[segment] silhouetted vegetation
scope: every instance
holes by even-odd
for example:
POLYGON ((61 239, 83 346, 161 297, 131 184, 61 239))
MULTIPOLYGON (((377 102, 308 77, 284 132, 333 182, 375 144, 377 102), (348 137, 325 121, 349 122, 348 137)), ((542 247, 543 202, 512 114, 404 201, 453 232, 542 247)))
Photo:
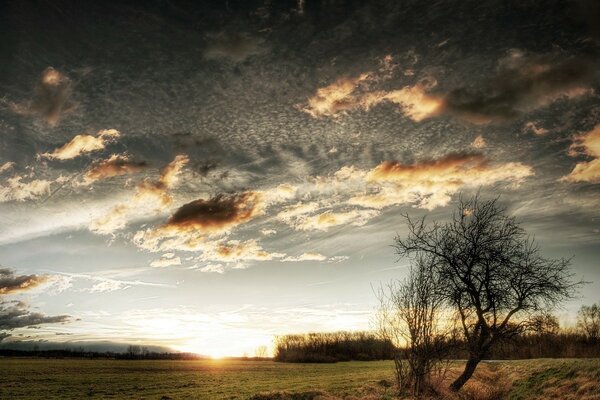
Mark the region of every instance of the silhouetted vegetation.
POLYGON ((286 335, 276 338, 274 357, 275 361, 292 362, 319 363, 326 363, 355 360, 364 361, 393 359, 394 347, 390 340, 385 340, 370 332, 343 332, 315 333, 286 335))
POLYGON ((424 219, 414 221, 407 217, 408 236, 395 238, 395 247, 398 255, 428 262, 413 264, 413 268, 428 268, 423 272, 431 275, 431 281, 438 283, 445 306, 456 314, 467 356, 467 361, 464 370, 451 385, 451 390, 458 391, 466 383, 482 360, 489 358, 492 348, 526 331, 535 323, 539 314, 546 312, 567 299, 571 298, 581 283, 574 282, 569 259, 547 259, 543 257, 534 241, 514 218, 507 215, 505 209, 498 204, 496 200, 482 201, 476 196, 467 200, 461 199, 449 222, 426 224, 424 219))
POLYGON ((83 349, 63 349, 41 350, 27 350, 5 349, 0 349, 0 357, 29 357, 52 358, 74 358, 97 359, 110 359, 133 360, 184 360, 203 359, 208 357, 192 353, 175 353, 167 352, 161 353, 155 352, 135 353, 127 352, 121 353, 107 351, 109 352, 86 351, 83 349))
POLYGON ((445 300, 441 282, 435 281, 440 277, 432 271, 434 267, 429 258, 420 257, 410 269, 408 276, 402 282, 392 282, 386 287, 381 287, 378 293, 380 304, 376 319, 379 336, 395 344, 394 361, 397 387, 402 394, 407 389, 417 398, 429 387, 433 376, 442 377, 446 370, 448 356, 455 346, 453 342, 456 335, 450 324, 446 324, 442 322, 445 300))
POLYGON ((578 329, 588 338, 593 341, 597 341, 600 336, 600 305, 594 304, 590 306, 584 304, 580 309, 577 317, 578 329))

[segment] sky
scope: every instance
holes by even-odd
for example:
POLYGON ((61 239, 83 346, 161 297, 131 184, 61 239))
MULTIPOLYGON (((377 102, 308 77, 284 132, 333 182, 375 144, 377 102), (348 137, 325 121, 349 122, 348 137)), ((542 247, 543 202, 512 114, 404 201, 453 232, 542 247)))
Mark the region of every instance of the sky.
POLYGON ((600 301, 600 68, 600 7, 592 1, 324 1, 132 1, 128 2, 25 1, 0 4, 0 346, 104 342, 142 344, 215 356, 253 354, 257 346, 270 345, 275 335, 313 331, 369 330, 376 305, 375 287, 406 275, 408 261, 393 253, 394 236, 406 234, 404 214, 441 221, 449 219, 460 195, 478 193, 485 199, 497 198, 538 242, 545 257, 571 257, 575 276, 590 282, 556 313, 564 326, 573 325, 578 306, 600 301))

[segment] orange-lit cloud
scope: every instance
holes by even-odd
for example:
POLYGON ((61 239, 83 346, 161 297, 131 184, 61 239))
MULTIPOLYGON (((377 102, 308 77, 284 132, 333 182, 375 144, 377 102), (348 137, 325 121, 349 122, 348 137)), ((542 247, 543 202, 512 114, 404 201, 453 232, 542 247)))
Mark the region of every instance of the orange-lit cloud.
POLYGON ((450 200, 451 196, 464 188, 485 186, 500 182, 507 182, 518 185, 527 177, 533 175, 533 171, 530 167, 523 164, 514 162, 495 165, 491 165, 481 154, 451 154, 440 159, 412 164, 404 164, 392 161, 385 161, 370 171, 366 176, 367 181, 380 186, 375 192, 356 196, 350 199, 348 203, 366 207, 378 209, 398 204, 415 203, 420 207, 430 209, 446 205, 450 200))
POLYGON ((126 227, 128 220, 128 216, 132 207, 127 204, 119 204, 110 209, 108 213, 92 220, 89 225, 89 230, 95 233, 107 235, 115 232, 126 227))
POLYGON ((156 200, 164 206, 169 206, 172 202, 172 198, 168 190, 175 186, 179 181, 179 177, 183 169, 189 162, 189 157, 186 155, 177 155, 168 165, 161 170, 159 178, 155 181, 148 179, 144 180, 137 188, 137 191, 134 198, 134 202, 138 203, 150 200, 156 200))
POLYGON ((308 104, 303 110, 315 118, 322 117, 338 117, 346 112, 361 109, 367 111, 371 108, 382 103, 387 102, 398 105, 404 114, 415 121, 420 121, 436 114, 443 103, 434 96, 427 94, 427 90, 436 83, 420 83, 413 86, 407 86, 401 89, 388 91, 378 90, 370 90, 369 85, 381 78, 375 73, 364 73, 354 78, 342 78, 330 85, 317 90, 316 94, 308 99, 308 104))
MULTIPOLYGON (((269 189, 199 199, 182 205, 164 224, 139 231, 134 235, 133 241, 138 247, 151 251, 200 251, 206 255, 203 261, 213 262, 217 265, 229 262, 238 262, 245 257, 250 260, 271 259, 276 256, 267 252, 262 253, 250 242, 226 241, 234 228, 247 223, 271 209, 275 218, 298 231, 323 232, 344 225, 362 226, 380 214, 382 209, 396 205, 414 205, 428 210, 446 205, 453 195, 464 189, 493 185, 501 182, 515 186, 534 173, 530 167, 521 163, 491 163, 482 154, 466 153, 462 154, 452 154, 433 160, 410 164, 405 164, 395 161, 386 161, 370 170, 364 170, 349 166, 343 167, 331 175, 312 177, 297 185, 282 185, 269 189)), ((275 231, 271 229, 262 229, 262 235, 271 235, 275 231)))
POLYGON ((221 242, 214 244, 208 245, 204 248, 200 259, 206 261, 232 263, 237 263, 245 261, 267 261, 283 257, 285 254, 277 253, 271 253, 263 249, 256 240, 250 240, 244 241, 232 240, 225 242, 221 242))
POLYGON ((48 276, 32 275, 16 275, 13 270, 6 268, 0 268, 0 294, 5 295, 29 290, 41 284, 48 282, 48 276))
POLYGON ((75 158, 85 153, 98 151, 104 149, 106 145, 120 136, 120 133, 114 129, 100 130, 96 136, 84 134, 76 135, 71 141, 49 153, 43 153, 40 156, 50 159, 66 160, 75 158))
POLYGON ((12 104, 11 107, 14 112, 23 115, 31 115, 36 116, 42 119, 50 126, 56 126, 63 116, 71 112, 76 108, 76 104, 70 100, 72 93, 72 83, 70 79, 56 69, 49 67, 42 72, 40 79, 34 90, 34 95, 32 100, 28 102, 20 104, 12 104))
POLYGON ((548 133, 548 130, 542 127, 540 127, 538 122, 530 122, 532 121, 528 122, 524 125, 523 130, 525 132, 530 132, 538 136, 542 136, 548 133))
POLYGON ((99 234, 110 234, 125 227, 131 217, 147 214, 165 211, 172 203, 173 199, 170 192, 172 188, 176 186, 185 165, 189 162, 189 158, 185 155, 178 155, 169 164, 162 169, 157 180, 146 179, 137 186, 135 192, 130 200, 126 203, 118 204, 112 208, 105 214, 91 221, 89 228, 91 231, 99 234))
POLYGON ((482 135, 478 135, 473 141, 470 146, 476 149, 481 149, 486 147, 487 145, 486 141, 485 140, 482 135))
POLYGON ((264 205, 262 193, 250 191, 238 194, 220 195, 207 199, 199 199, 183 205, 172 215, 166 223, 160 226, 143 231, 139 231, 134 238, 134 242, 141 247, 153 251, 166 250, 164 251, 175 250, 194 251, 204 249, 206 245, 206 237, 213 235, 223 235, 235 227, 246 222, 263 213, 264 205))
POLYGON ((256 192, 246 192, 241 194, 225 195, 219 195, 209 199, 199 199, 182 206, 172 215, 167 224, 168 226, 175 227, 186 230, 191 229, 209 233, 226 231, 232 227, 248 221, 257 215, 261 214, 263 208, 261 196, 256 192))
POLYGON ((344 77, 327 86, 318 89, 315 94, 309 98, 307 104, 302 110, 314 117, 328 117, 337 118, 350 111, 362 110, 367 111, 373 107, 383 103, 397 104, 403 114, 417 122, 437 115, 446 114, 477 124, 484 124, 509 120, 529 111, 545 106, 559 99, 573 99, 593 93, 592 87, 599 77, 597 63, 586 58, 553 53, 549 54, 533 55, 514 50, 500 60, 496 74, 475 85, 455 88, 446 93, 432 94, 428 92, 437 84, 433 79, 423 79, 418 83, 397 89, 377 90, 372 88, 378 83, 392 78, 391 69, 383 62, 383 71, 367 72, 354 77, 344 77))
POLYGON ((591 157, 592 161, 585 161, 577 163, 571 172, 560 180, 571 182, 579 182, 600 183, 600 123, 590 131, 582 135, 575 137, 575 140, 571 147, 570 154, 574 156, 581 154, 591 157))
POLYGON ((97 181, 117 176, 136 173, 146 168, 147 164, 144 162, 132 162, 127 155, 112 154, 108 159, 102 160, 94 164, 84 175, 84 184, 91 184, 97 181))

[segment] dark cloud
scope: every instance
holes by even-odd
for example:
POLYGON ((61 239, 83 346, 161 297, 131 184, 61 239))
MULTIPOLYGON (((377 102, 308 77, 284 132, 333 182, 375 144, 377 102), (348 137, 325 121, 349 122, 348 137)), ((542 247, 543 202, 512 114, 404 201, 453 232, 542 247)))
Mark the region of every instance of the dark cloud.
POLYGON ((48 277, 47 276, 31 275, 16 275, 14 270, 6 268, 0 268, 0 294, 10 294, 21 291, 27 290, 47 281, 48 277))
POLYGON ((528 111, 548 104, 562 97, 577 97, 589 92, 600 76, 598 72, 598 63, 582 56, 569 56, 561 54, 528 55, 518 51, 513 51, 506 57, 501 59, 496 74, 488 79, 471 86, 460 87, 449 92, 444 98, 443 111, 477 123, 483 123, 507 120, 517 117, 528 111))
POLYGON ((72 91, 72 82, 68 77, 52 67, 49 67, 42 72, 39 82, 35 86, 33 98, 29 102, 12 105, 13 111, 19 114, 36 116, 44 120, 50 126, 56 126, 63 116, 73 111, 76 107, 76 103, 71 101, 72 91))
POLYGON ((186 204, 179 208, 168 221, 167 226, 171 227, 190 228, 198 228, 204 230, 221 230, 248 221, 258 214, 262 212, 263 205, 259 194, 254 192, 246 192, 241 194, 223 195, 219 195, 209 199, 199 199, 186 204))
POLYGON ((42 324, 53 323, 60 323, 68 321, 70 317, 66 315, 52 316, 48 316, 39 312, 32 312, 28 306, 28 305, 20 301, 0 301, 0 331, 6 331, 4 332, 0 332, 0 339, 3 335, 4 338, 9 336, 8 330, 9 331, 19 328, 28 327, 35 327, 42 324))

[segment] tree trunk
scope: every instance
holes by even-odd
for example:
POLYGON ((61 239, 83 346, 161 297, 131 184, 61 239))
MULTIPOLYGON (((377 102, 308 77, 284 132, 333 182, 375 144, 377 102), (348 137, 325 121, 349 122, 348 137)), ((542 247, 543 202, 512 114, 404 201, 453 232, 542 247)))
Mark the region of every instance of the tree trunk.
POLYGON ((470 354, 469 359, 468 359, 464 370, 460 376, 450 385, 450 389, 454 391, 459 391, 466 382, 470 379, 476 368, 479 362, 481 361, 479 357, 470 354))

